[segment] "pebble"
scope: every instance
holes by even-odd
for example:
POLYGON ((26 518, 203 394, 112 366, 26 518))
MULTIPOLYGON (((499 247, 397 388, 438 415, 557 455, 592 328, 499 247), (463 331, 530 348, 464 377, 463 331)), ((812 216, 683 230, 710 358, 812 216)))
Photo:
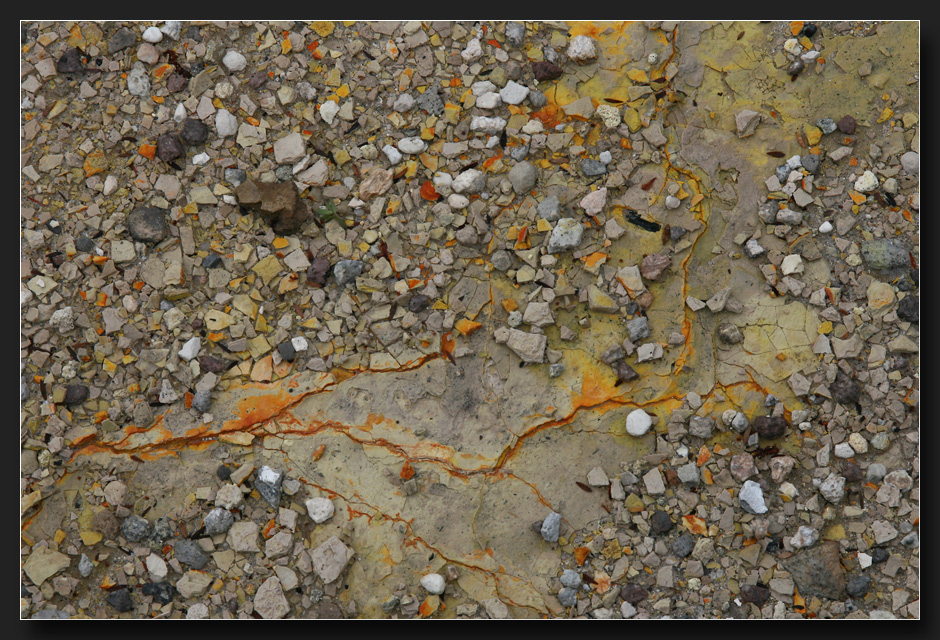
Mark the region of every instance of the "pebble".
POLYGON ((825 136, 826 135, 830 134, 837 130, 837 125, 835 121, 831 118, 826 117, 821 119, 817 120, 816 125, 822 132, 825 136))
POLYGON ((915 174, 919 172, 919 154, 913 151, 909 151, 901 155, 900 160, 904 171, 908 174, 915 174))
POLYGON ((427 144, 419 137, 407 137, 409 138, 404 138, 397 143, 398 149, 403 153, 414 155, 422 153, 427 149, 427 144))
POLYGON ((230 509, 240 506, 244 501, 244 497, 240 488, 232 482, 224 485, 216 492, 215 505, 226 509, 230 509))
POLYGON ((869 575, 865 574, 864 575, 856 576, 849 580, 846 586, 846 591, 851 598, 863 598, 868 592, 871 580, 869 575))
POLYGON ((561 515, 555 512, 551 512, 543 521, 540 528, 540 534, 545 541, 553 543, 558 541, 560 533, 561 519, 561 515))
POLYGON ((776 439, 782 437, 786 431, 787 424, 784 418, 777 416, 773 417, 765 416, 759 416, 753 420, 753 425, 755 430, 760 437, 766 439, 776 439))
POLYGON ((147 71, 142 62, 136 62, 131 70, 127 75, 127 87, 130 94, 140 97, 149 97, 151 86, 147 71))
POLYGON ((561 575, 560 580, 563 586, 571 588, 576 588, 580 586, 582 582, 581 575, 576 571, 569 569, 565 569, 561 575))
POLYGON ((564 587, 557 593, 557 598, 560 604, 565 607, 571 607, 577 605, 577 594, 578 592, 575 588, 564 587))
POLYGON ((824 480, 814 479, 813 483, 818 489, 820 493, 825 499, 834 504, 838 504, 844 496, 846 479, 842 476, 836 473, 830 473, 824 480))
POLYGON ((520 104, 525 100, 529 93, 529 88, 519 84, 511 80, 498 92, 500 97, 505 104, 516 105, 520 104))
POLYGON ((549 61, 532 62, 533 75, 538 82, 547 82, 558 79, 563 73, 563 69, 557 65, 549 61))
POLYGON ((799 59, 792 62, 787 68, 787 73, 791 76, 796 76, 800 74, 805 68, 805 63, 799 59))
POLYGON ((598 160, 588 158, 581 161, 580 166, 582 173, 587 177, 591 177, 605 175, 608 171, 606 165, 598 160))
POLYGON ((153 527, 147 520, 136 515, 131 515, 122 522, 121 529, 122 535, 130 542, 139 542, 151 536, 153 532, 153 527))
POLYGON ((854 186, 855 190, 861 193, 866 193, 872 191, 878 187, 879 183, 877 178, 871 170, 867 170, 855 181, 854 186))
POLYGON ((341 260, 334 266, 333 271, 334 277, 338 285, 343 286, 354 281, 362 272, 365 266, 364 262, 357 260, 341 260))
POLYGON ((746 480, 738 495, 739 501, 743 509, 749 513, 760 515, 767 512, 768 509, 764 501, 763 493, 760 485, 752 481, 746 480))
POLYGON ((579 204, 584 210, 587 215, 595 215, 600 214, 606 204, 607 196, 607 190, 605 186, 599 189, 591 192, 582 198, 579 204))
POLYGON ((334 515, 335 509, 333 502, 329 498, 315 497, 305 502, 308 514, 315 523, 320 524, 327 521, 334 515))
POLYGON ((837 127, 839 131, 845 134, 850 135, 854 134, 857 126, 856 121, 851 115, 844 115, 837 123, 837 127))
POLYGON ((674 524, 669 516, 665 511, 657 510, 652 513, 649 519, 650 529, 657 534, 663 534, 673 529, 674 524))
POLYGON ((519 162, 512 167, 509 172, 508 177, 514 192, 518 194, 528 194, 535 186, 538 176, 538 170, 531 162, 519 162))
POLYGON ((142 37, 146 42, 151 43, 158 43, 162 40, 164 35, 162 31, 155 26, 151 26, 146 29, 143 33, 142 37))
POLYGON ((238 122, 235 116, 225 109, 218 109, 215 113, 215 125, 218 136, 223 138, 237 134, 238 129, 238 122))
POLYGON ((819 227, 819 232, 825 234, 831 233, 833 229, 833 225, 828 221, 824 221, 819 227))
POLYGON ((191 540, 177 540, 174 546, 175 557, 183 564, 190 566, 195 569, 202 569, 208 562, 208 558, 197 543, 191 540))
POLYGON ((421 586, 430 593, 436 595, 442 595, 446 587, 445 579, 440 575, 436 573, 431 573, 423 576, 420 581, 421 586))
POLYGON ((481 192, 487 183, 485 177, 482 172, 475 169, 468 169, 457 175, 453 180, 452 187, 455 192, 459 194, 468 193, 472 194, 481 192))
POLYGON ((133 610, 135 604, 127 588, 125 587, 111 592, 105 597, 105 601, 120 613, 125 613, 133 610))
POLYGON ((626 432, 635 437, 640 437, 646 434, 650 429, 652 425, 652 419, 646 412, 641 409, 635 409, 626 417, 626 432))
POLYGON ((634 583, 627 583, 622 586, 620 590, 620 596, 626 602, 635 605, 644 600, 649 596, 649 592, 645 588, 638 584, 634 583))
POLYGON ((567 50, 568 57, 578 63, 582 64, 587 63, 596 59, 597 55, 593 39, 587 36, 581 35, 576 35, 570 41, 567 50))
POLYGON ((628 322, 626 327, 630 335, 630 340, 633 342, 637 342, 650 336, 650 330, 648 320, 645 316, 640 316, 628 322))
POLYGON ((803 525, 802 524, 791 538, 790 545, 796 548, 804 548, 809 547, 816 543, 819 539, 819 531, 813 528, 803 525))
POLYGON ((238 52, 233 50, 229 50, 222 59, 222 62, 229 71, 235 72, 243 70, 246 67, 247 63, 245 56, 238 52))
POLYGON ((548 254, 552 254, 577 248, 580 244, 582 240, 584 229, 583 225, 575 219, 569 218, 561 218, 556 224, 552 230, 547 247, 548 254))
POLYGON ((232 513, 226 509, 217 507, 211 510, 203 519, 203 525, 206 535, 212 536, 226 533, 231 527, 234 522, 234 517, 232 513))

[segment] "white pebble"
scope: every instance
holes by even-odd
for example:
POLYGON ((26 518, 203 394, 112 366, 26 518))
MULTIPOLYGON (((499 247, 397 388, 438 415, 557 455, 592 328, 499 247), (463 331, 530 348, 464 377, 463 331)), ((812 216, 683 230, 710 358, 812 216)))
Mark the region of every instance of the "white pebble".
POLYGON ((590 60, 596 59, 597 55, 594 43, 590 37, 582 35, 578 35, 571 39, 567 52, 568 57, 577 62, 584 62, 590 60))
POLYGON ((199 166, 205 165, 210 159, 207 153, 204 152, 194 156, 192 160, 193 164, 199 166))
POLYGON ((158 43, 163 39, 163 33, 157 27, 151 26, 146 29, 143 34, 142 37, 145 41, 153 44, 158 43))
POLYGON ((518 105, 528 96, 530 89, 511 80, 500 90, 499 94, 503 102, 513 105, 518 105))
POLYGON ((641 409, 636 409, 627 416, 626 423, 626 429, 629 434, 638 437, 645 435, 649 430, 652 425, 652 419, 646 412, 641 409))
POLYGON ((462 195, 454 193, 448 196, 447 203, 451 208, 457 210, 461 210, 465 208, 469 205, 469 199, 462 195))
POLYGON ((237 132, 238 124, 236 117, 225 109, 219 109, 215 115, 215 124, 218 135, 222 138, 233 135, 237 132))
POLYGON ((238 52, 230 49, 225 55, 222 60, 225 67, 231 71, 241 71, 246 67, 247 63, 245 56, 238 52))
POLYGON ((299 336, 291 339, 291 343, 295 351, 298 352, 306 351, 308 348, 308 343, 305 337, 299 336))
POLYGON ((335 508, 331 500, 324 498, 317 497, 309 499, 305 503, 308 514, 315 523, 319 524, 328 520, 333 516, 335 508))
POLYGON ((610 151, 605 150, 598 155, 598 160, 606 165, 612 161, 612 155, 610 151))
POLYGON ((833 225, 828 221, 824 221, 819 228, 819 232, 825 234, 830 233, 833 229, 833 225))
POLYGON ((856 181, 854 185, 855 190, 861 193, 869 192, 878 187, 878 179, 870 170, 866 170, 856 181))
POLYGON ((427 144, 419 137, 408 137, 400 140, 397 144, 398 149, 403 153, 411 154, 413 155, 423 153, 427 148, 427 144))
POLYGON ((421 586, 426 589, 430 594, 439 595, 444 592, 446 585, 444 578, 440 575, 435 573, 429 574, 422 577, 420 581, 421 586))
POLYGON ((108 175, 104 182, 103 194, 106 196, 110 196, 116 191, 118 184, 117 179, 112 175, 108 175))
POLYGON ((461 53, 461 57, 468 62, 473 62, 482 57, 483 53, 480 41, 477 37, 468 42, 467 46, 461 53))
POLYGON ((331 100, 327 100, 319 107, 319 113, 321 117, 328 125, 332 125, 334 119, 340 108, 337 102, 331 100))

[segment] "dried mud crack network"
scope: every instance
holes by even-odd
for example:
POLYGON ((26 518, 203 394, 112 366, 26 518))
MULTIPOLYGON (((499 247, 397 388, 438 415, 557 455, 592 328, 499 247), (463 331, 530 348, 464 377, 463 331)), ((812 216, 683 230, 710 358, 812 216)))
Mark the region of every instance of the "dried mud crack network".
POLYGON ((919 24, 909 22, 419 22, 295 21, 21 22, 21 616, 32 618, 443 618, 919 618, 919 24))

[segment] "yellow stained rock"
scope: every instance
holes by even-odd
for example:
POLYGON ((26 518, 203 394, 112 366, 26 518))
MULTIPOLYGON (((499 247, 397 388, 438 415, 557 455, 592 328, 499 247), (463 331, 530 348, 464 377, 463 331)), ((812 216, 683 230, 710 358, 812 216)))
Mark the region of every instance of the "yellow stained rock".
POLYGON ((805 124, 803 128, 806 140, 810 145, 814 145, 818 144, 821 139, 823 134, 821 130, 815 126, 809 124, 805 124))
POLYGON ((95 531, 84 531, 79 533, 84 545, 89 547, 93 546, 98 543, 103 539, 103 534, 99 532, 95 531))
POLYGON ((335 28, 335 24, 330 21, 314 21, 309 25, 319 36, 324 38, 332 34, 335 28))

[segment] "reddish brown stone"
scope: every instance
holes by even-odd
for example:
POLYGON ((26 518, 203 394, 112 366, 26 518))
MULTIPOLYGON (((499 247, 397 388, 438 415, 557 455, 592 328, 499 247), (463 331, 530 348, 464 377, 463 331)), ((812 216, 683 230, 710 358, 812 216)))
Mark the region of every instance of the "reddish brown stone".
POLYGON ((560 77, 563 73, 563 69, 560 67, 548 61, 542 61, 540 62, 534 62, 532 65, 535 78, 541 82, 554 80, 560 77))
POLYGON ((851 135, 855 133, 857 124, 855 119, 850 115, 846 115, 837 122, 837 126, 840 131, 848 135, 851 135))

